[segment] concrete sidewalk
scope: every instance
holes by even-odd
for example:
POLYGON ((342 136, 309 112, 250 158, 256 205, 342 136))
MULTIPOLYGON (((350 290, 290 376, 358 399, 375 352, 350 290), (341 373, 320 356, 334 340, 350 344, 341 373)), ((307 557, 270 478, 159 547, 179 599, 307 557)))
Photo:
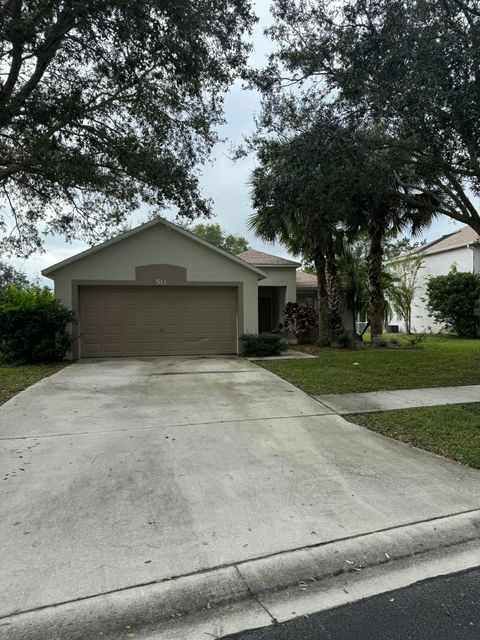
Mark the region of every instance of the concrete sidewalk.
POLYGON ((325 406, 340 415, 359 413, 376 412, 410 408, 447 405, 480 402, 480 384, 470 386, 446 387, 415 389, 339 394, 318 395, 312 396, 325 406))

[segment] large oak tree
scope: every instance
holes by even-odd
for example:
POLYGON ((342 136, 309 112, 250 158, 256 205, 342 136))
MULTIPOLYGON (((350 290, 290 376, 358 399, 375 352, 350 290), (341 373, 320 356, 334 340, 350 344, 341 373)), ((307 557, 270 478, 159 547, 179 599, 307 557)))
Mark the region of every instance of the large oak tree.
POLYGON ((345 117, 382 124, 386 130, 383 144, 400 147, 411 156, 410 172, 397 181, 407 200, 419 192, 430 195, 431 209, 471 226, 480 234, 480 208, 476 197, 480 196, 480 8, 477 0, 345 0, 339 3, 328 0, 274 0, 274 23, 269 32, 277 46, 269 69, 260 76, 262 87, 268 92, 281 85, 303 82, 304 91, 315 95, 318 101, 334 102, 345 117))
POLYGON ((252 138, 251 143, 257 154, 257 166, 252 175, 252 190, 254 214, 251 219, 252 228, 266 240, 278 240, 314 264, 317 275, 321 342, 327 343, 341 331, 336 304, 331 303, 339 296, 331 294, 332 283, 337 286, 335 238, 341 236, 354 238, 366 232, 369 240, 368 265, 369 295, 368 314, 373 338, 382 334, 384 303, 382 275, 384 243, 387 235, 408 229, 415 234, 430 224, 432 217, 427 196, 419 195, 405 199, 403 190, 398 186, 396 176, 403 177, 409 171, 410 161, 409 155, 396 149, 380 148, 378 141, 384 135, 377 129, 345 124, 331 108, 305 109, 306 104, 294 97, 279 100, 263 113, 262 127, 252 138))
POLYGON ((1 0, 0 11, 0 231, 3 236, 0 250, 26 255, 41 246, 43 233, 61 233, 68 239, 82 237, 92 241, 113 233, 124 221, 127 213, 143 201, 159 209, 171 204, 187 219, 209 211, 209 203, 200 195, 196 165, 205 159, 216 139, 213 127, 222 120, 222 96, 245 63, 248 47, 242 38, 254 21, 249 0, 179 0, 171 3, 158 0, 1 0))

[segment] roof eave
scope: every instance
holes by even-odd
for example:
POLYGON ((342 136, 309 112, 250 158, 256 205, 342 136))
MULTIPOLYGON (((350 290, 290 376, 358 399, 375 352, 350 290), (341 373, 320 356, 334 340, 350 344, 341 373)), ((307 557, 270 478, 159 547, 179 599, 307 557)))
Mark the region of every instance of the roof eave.
MULTIPOLYGON (((293 263, 287 264, 265 264, 255 263, 254 266, 261 269, 264 268, 294 268, 296 269, 301 266, 301 263, 291 262, 293 263)), ((252 263, 246 263, 252 265, 254 264, 252 263)))
POLYGON ((456 245, 451 246, 423 252, 423 255, 427 256, 429 255, 433 255, 446 252, 453 250, 464 249, 469 249, 473 250, 476 246, 478 247, 480 243, 476 242, 470 242, 466 243, 463 243, 456 245))

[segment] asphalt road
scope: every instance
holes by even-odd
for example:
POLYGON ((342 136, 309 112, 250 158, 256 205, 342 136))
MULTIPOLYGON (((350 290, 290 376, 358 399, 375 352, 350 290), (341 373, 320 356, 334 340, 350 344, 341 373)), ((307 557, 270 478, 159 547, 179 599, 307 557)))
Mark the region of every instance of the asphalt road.
POLYGON ((465 572, 428 580, 407 588, 373 597, 350 605, 300 618, 286 623, 258 630, 244 632, 227 637, 236 640, 480 640, 480 568, 465 572))

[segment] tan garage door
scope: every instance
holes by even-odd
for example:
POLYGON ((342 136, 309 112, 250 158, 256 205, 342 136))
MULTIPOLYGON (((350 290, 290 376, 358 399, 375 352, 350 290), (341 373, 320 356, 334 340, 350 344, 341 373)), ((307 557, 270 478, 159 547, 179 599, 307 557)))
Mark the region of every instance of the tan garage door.
POLYGON ((236 289, 228 287, 166 287, 91 286, 80 287, 79 306, 80 353, 83 357, 171 355, 186 355, 231 354, 237 352, 237 312, 236 289))

